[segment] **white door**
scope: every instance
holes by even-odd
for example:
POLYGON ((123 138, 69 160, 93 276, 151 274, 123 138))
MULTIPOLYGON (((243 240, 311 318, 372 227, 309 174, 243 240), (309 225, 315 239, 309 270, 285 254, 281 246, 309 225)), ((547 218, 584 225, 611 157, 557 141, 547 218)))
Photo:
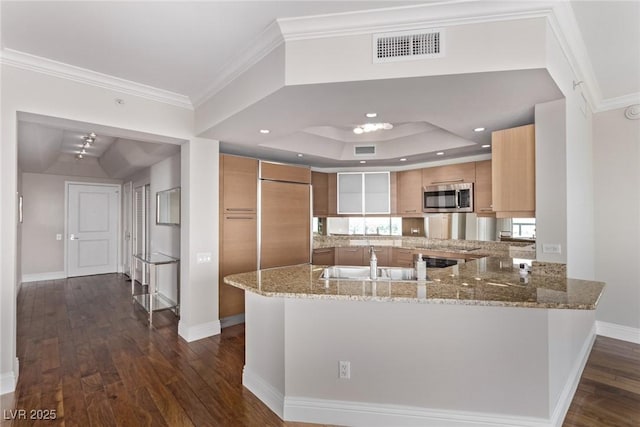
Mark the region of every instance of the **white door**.
POLYGON ((66 274, 70 277, 117 272, 119 207, 119 186, 74 184, 69 183, 67 188, 68 196, 67 225, 68 235, 67 256, 68 270, 66 274))
POLYGON ((123 273, 130 277, 132 272, 130 271, 131 265, 132 247, 133 211, 133 193, 132 195, 133 187, 133 182, 128 182, 123 185, 123 225, 122 229, 123 245, 123 255, 122 259, 123 267, 123 273))

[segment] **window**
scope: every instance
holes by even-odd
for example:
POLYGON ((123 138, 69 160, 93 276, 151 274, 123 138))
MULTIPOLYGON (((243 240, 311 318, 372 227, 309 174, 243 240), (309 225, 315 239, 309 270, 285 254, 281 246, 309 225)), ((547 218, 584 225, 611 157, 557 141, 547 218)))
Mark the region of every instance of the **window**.
POLYGON ((402 217, 345 217, 335 218, 327 218, 327 233, 335 235, 383 235, 400 236, 402 233, 402 217))
POLYGON ((512 218, 512 237, 517 238, 535 238, 535 218, 512 218))

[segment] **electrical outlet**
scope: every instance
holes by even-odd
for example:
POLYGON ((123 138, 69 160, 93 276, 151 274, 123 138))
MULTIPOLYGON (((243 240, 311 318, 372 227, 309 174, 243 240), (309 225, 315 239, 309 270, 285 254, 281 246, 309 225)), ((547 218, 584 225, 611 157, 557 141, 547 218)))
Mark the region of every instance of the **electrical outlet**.
POLYGON ((561 252, 561 244, 543 244, 543 253, 555 253, 560 254, 561 252))
POLYGON ((348 361, 339 361, 339 378, 342 379, 350 379, 350 362, 348 361))

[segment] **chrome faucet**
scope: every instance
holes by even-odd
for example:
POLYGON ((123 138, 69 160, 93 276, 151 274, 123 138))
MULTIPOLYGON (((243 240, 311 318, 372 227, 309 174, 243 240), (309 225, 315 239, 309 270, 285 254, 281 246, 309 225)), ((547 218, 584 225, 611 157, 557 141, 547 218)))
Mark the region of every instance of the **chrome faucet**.
POLYGON ((370 246, 369 250, 370 254, 370 279, 372 280, 376 280, 377 278, 377 257, 373 246, 370 246))

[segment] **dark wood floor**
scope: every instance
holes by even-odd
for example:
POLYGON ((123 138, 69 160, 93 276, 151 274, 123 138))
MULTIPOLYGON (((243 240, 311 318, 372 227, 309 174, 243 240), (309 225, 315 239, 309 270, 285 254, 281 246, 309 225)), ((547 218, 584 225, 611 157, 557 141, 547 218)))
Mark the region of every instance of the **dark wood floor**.
MULTIPOLYGON (((122 275, 102 275, 71 279, 24 284, 18 298, 18 353, 21 371, 16 392, 2 397, 3 426, 43 425, 94 426, 301 426, 306 424, 283 422, 250 392, 241 386, 241 377, 244 360, 244 327, 240 325, 224 329, 222 335, 188 343, 177 336, 177 320, 170 311, 154 314, 154 328, 146 327, 146 313, 130 302, 130 285, 122 275), (7 420, 16 408, 26 410, 26 419, 7 420), (45 416, 49 410, 55 410, 56 420, 42 421, 30 419, 45 416)), ((564 426, 640 426, 640 346, 598 337, 564 426)))

